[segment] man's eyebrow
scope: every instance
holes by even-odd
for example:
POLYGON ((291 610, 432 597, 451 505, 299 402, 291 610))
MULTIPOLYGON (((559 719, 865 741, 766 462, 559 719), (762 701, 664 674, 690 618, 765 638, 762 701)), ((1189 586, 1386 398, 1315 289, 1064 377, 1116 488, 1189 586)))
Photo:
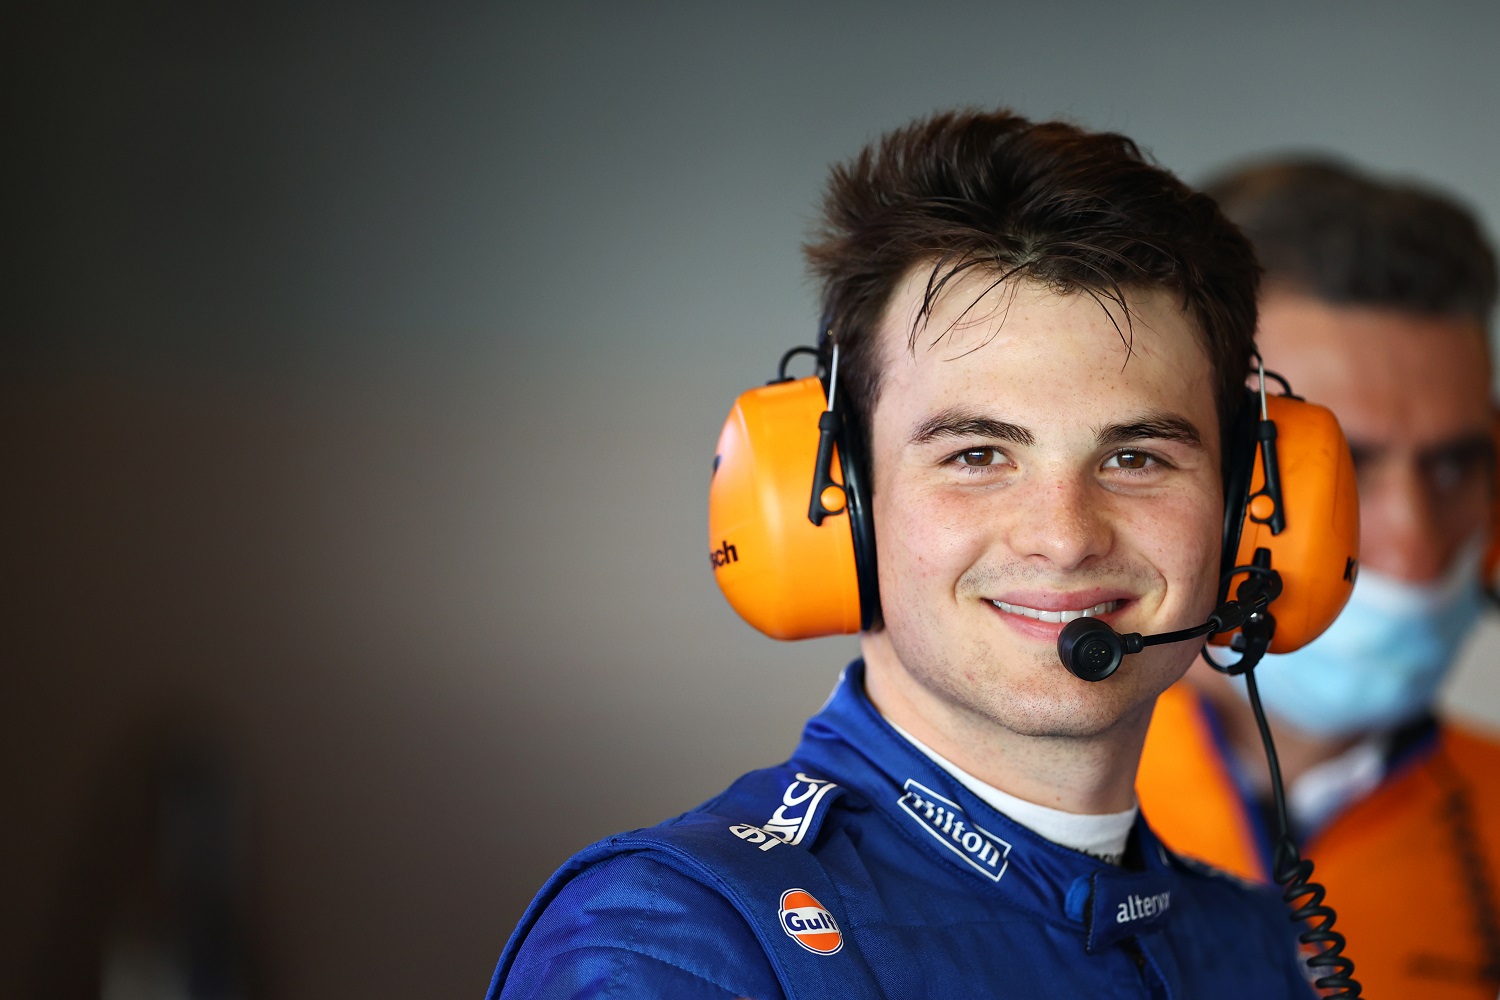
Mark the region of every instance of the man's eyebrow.
POLYGON ((950 407, 927 418, 913 430, 907 442, 912 445, 921 445, 940 438, 965 437, 998 440, 1025 446, 1033 445, 1035 440, 1031 432, 1021 426, 986 416, 978 412, 957 407, 950 407))
POLYGON ((1423 461, 1495 461, 1495 444, 1491 435, 1483 432, 1475 432, 1447 441, 1436 444, 1422 450, 1419 455, 1423 461))
MULTIPOLYGON (((1476 431, 1427 446, 1418 452, 1418 459, 1423 462, 1444 461, 1495 461, 1495 442, 1488 433, 1476 431)), ((1390 446, 1351 439, 1349 443, 1351 452, 1358 461, 1379 460, 1392 450, 1390 446)))
POLYGON ((1137 421, 1107 425, 1097 433, 1096 438, 1100 446, 1115 446, 1145 440, 1157 440, 1176 441, 1195 446, 1202 447, 1202 439, 1195 425, 1183 417, 1168 413, 1152 413, 1137 421))

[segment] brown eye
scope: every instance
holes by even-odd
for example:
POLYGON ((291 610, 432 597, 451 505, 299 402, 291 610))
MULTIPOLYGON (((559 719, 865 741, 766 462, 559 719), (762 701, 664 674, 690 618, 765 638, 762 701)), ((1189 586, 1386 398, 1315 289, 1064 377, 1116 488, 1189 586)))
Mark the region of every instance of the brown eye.
POLYGON ((1121 451, 1112 456, 1109 463, 1115 467, 1135 471, 1147 469, 1154 459, 1148 453, 1131 451, 1121 451))
POLYGON ((1438 494, 1453 494, 1467 488, 1488 486, 1493 474, 1495 457, 1494 452, 1484 445, 1463 448, 1449 449, 1436 455, 1424 456, 1420 461, 1422 473, 1430 490, 1438 494))
POLYGON ((982 467, 1000 464, 1001 457, 997 449, 992 447, 982 447, 963 451, 956 456, 960 464, 970 467, 982 467))

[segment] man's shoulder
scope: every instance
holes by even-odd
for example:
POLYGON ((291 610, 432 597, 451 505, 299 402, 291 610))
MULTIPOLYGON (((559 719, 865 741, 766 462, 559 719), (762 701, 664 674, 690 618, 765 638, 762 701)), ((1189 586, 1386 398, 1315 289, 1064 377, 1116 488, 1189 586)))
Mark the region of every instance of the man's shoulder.
POLYGON ((1162 847, 1171 868, 1176 874, 1187 905, 1217 918, 1233 914, 1251 922, 1273 927, 1278 938, 1283 936, 1290 917, 1276 887, 1240 876, 1195 857, 1174 852, 1162 847))
POLYGON ((1197 956, 1210 969, 1233 968, 1236 975, 1247 975, 1258 968, 1274 979, 1279 973, 1291 996, 1306 996, 1295 939, 1298 927, 1278 888, 1262 883, 1250 881, 1193 858, 1174 854, 1170 864, 1179 876, 1176 882, 1181 898, 1174 893, 1170 904, 1176 912, 1168 935, 1197 956), (1235 952, 1231 958, 1225 949, 1235 952))
POLYGON ((614 835, 587 847, 566 862, 539 893, 503 955, 492 996, 588 996, 592 987, 542 995, 518 985, 529 982, 614 984, 616 991, 693 996, 718 996, 717 989, 735 996, 780 996, 776 973, 760 936, 745 912, 751 901, 775 900, 783 889, 805 887, 815 904, 819 894, 832 897, 831 883, 811 849, 826 816, 847 791, 842 785, 791 762, 743 775, 725 791, 692 810, 657 825, 614 835), (690 989, 666 978, 685 975, 701 983, 690 989))
POLYGON ((608 854, 580 863, 535 917, 495 994, 504 998, 621 995, 666 995, 709 998, 781 995, 775 973, 748 922, 723 895, 656 856, 638 852, 608 854))

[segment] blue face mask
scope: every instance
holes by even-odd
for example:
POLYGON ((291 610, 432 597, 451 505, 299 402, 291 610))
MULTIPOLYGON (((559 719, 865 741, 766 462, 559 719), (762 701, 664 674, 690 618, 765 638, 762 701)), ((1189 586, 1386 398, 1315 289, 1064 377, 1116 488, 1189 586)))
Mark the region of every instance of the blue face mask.
MULTIPOLYGON (((1348 604, 1326 632, 1302 649, 1283 655, 1266 655, 1255 669, 1260 695, 1268 712, 1315 736, 1338 737, 1395 726, 1428 709, 1461 643, 1480 613, 1482 601, 1478 570, 1482 549, 1477 541, 1465 547, 1442 578, 1430 584, 1410 584, 1366 570, 1359 573, 1348 604)), ((1233 687, 1244 695, 1243 684, 1233 687)))

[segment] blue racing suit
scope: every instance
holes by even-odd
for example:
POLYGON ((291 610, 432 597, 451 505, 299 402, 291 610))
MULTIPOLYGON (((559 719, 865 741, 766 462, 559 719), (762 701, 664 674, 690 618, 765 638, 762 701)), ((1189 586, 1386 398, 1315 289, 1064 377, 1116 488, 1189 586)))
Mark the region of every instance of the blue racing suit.
POLYGON ((1029 998, 1128 997, 1268 1000, 1314 996, 1304 977, 1288 912, 1276 896, 1172 855, 1138 817, 1122 868, 1048 841, 993 810, 891 728, 864 695, 863 663, 854 663, 823 710, 809 721, 793 758, 782 766, 749 773, 709 803, 656 827, 606 839, 576 855, 544 886, 502 953, 488 996, 493 999, 600 997, 746 998, 849 997, 942 998, 977 996, 1029 998))

